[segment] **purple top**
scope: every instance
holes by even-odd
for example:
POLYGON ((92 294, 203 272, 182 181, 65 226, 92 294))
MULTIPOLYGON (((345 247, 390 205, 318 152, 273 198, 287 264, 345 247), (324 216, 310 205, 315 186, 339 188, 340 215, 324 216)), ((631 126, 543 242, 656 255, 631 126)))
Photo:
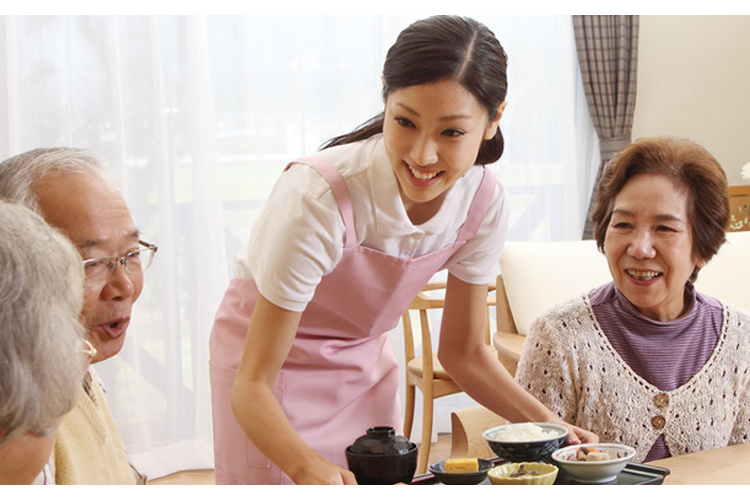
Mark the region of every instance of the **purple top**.
MULTIPOLYGON (((613 281, 590 292, 589 297, 595 315, 605 335, 616 351, 635 373, 662 391, 671 391, 685 384, 705 365, 712 354, 720 337, 723 320, 723 307, 717 300, 696 292, 692 285, 685 286, 685 301, 689 306, 687 312, 678 319, 668 322, 659 322, 645 317, 633 306, 617 288, 613 281)), ((671 456, 661 435, 649 452, 645 462, 671 456)))

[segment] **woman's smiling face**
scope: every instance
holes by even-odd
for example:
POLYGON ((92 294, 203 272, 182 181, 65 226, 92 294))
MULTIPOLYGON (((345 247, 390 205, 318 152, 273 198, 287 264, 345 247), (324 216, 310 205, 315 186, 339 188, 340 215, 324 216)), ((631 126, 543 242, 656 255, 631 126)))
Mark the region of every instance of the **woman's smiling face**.
POLYGON ((443 194, 474 165, 480 146, 485 139, 491 139, 497 131, 499 121, 505 106, 505 101, 499 106, 497 115, 491 122, 486 111, 474 96, 460 84, 451 80, 428 84, 411 86, 393 91, 386 98, 383 132, 386 151, 399 185, 401 196, 408 214, 415 206, 435 201, 439 204, 443 194))
POLYGON ((604 248, 610 271, 618 288, 633 305, 645 316, 658 321, 670 321, 682 316, 685 307, 684 296, 685 286, 696 266, 703 266, 703 262, 693 256, 693 236, 688 214, 688 200, 687 191, 679 188, 668 177, 652 174, 640 174, 629 180, 615 198, 612 216, 605 235, 604 248))

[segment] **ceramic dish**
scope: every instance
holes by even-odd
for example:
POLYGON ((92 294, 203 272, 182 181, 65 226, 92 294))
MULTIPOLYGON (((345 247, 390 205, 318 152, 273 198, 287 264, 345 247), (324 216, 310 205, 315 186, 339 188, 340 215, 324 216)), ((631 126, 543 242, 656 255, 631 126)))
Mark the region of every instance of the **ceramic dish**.
POLYGON ((488 472, 488 476, 493 485, 550 485, 554 483, 558 473, 558 468, 554 465, 545 463, 529 462, 504 464, 493 468, 488 472), (526 471, 530 471, 535 474, 524 474, 513 478, 513 474, 518 472, 522 468, 526 471))
POLYGON ((478 459, 479 471, 467 473, 451 473, 445 472, 445 461, 438 462, 429 466, 429 472, 433 474, 441 483, 449 485, 469 485, 478 484, 486 479, 488 471, 494 466, 493 462, 482 459, 478 459))
POLYGON ((562 469, 580 483, 605 483, 615 481, 618 475, 625 467, 635 454, 635 450, 631 447, 625 445, 608 443, 572 445, 558 450, 552 454, 552 459, 559 464, 562 469), (577 450, 583 447, 593 449, 610 454, 611 460, 591 462, 579 461, 575 459, 577 450))
POLYGON ((511 462, 529 462, 542 461, 546 459, 563 444, 569 430, 561 425, 546 423, 532 423, 536 426, 551 434, 546 438, 533 438, 523 441, 510 441, 500 440, 498 434, 509 429, 529 424, 509 424, 488 429, 482 435, 494 453, 511 462))

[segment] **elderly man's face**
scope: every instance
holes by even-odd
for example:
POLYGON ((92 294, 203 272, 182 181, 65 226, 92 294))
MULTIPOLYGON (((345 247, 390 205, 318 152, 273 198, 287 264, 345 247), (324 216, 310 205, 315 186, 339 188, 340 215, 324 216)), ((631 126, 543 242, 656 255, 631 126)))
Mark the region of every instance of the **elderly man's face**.
MULTIPOLYGON (((67 174, 49 173, 35 186, 38 202, 47 222, 63 230, 78 248, 84 260, 104 256, 121 256, 139 248, 139 235, 125 202, 118 190, 105 176, 95 173, 67 174)), ((86 280, 84 291, 84 307, 81 315, 83 325, 87 328, 90 340, 98 352, 93 363, 107 359, 120 351, 130 319, 132 306, 142 292, 143 274, 129 274, 119 263, 112 274, 99 281, 86 280)))

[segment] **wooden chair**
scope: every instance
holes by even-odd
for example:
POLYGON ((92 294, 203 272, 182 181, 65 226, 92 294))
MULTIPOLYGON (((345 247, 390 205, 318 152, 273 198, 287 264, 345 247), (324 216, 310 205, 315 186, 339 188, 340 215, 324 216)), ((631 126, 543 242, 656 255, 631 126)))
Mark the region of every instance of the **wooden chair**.
POLYGON ((451 413, 451 458, 479 458, 488 459, 497 456, 482 437, 482 433, 491 428, 506 424, 508 421, 502 417, 481 406, 471 407, 451 413))
POLYGON ((730 231, 750 231, 750 185, 729 186, 730 204, 730 214, 734 217, 734 221, 727 230, 730 231))
POLYGON ((502 275, 498 275, 496 283, 496 320, 497 330, 494 335, 494 346, 497 352, 498 358, 511 375, 515 375, 520 356, 525 340, 525 336, 519 334, 513 317, 508 299, 507 293, 502 275))
POLYGON ((557 242, 507 242, 500 260, 501 275, 497 277, 496 294, 497 331, 492 338, 499 360, 511 374, 515 374, 528 329, 532 321, 546 309, 576 294, 584 293, 611 280, 606 258, 599 252, 593 239, 557 242))
MULTIPOLYGON (((428 292, 446 289, 446 283, 428 283, 412 302, 402 318, 405 344, 406 386, 406 402, 404 426, 404 435, 410 439, 414 419, 416 388, 421 390, 423 398, 422 436, 418 458, 417 474, 425 473, 427 469, 431 444, 433 420, 433 403, 435 399, 445 396, 462 392, 461 388, 454 382, 440 364, 432 348, 428 311, 435 309, 442 309, 444 305, 444 297, 432 298, 428 292), (414 336, 410 311, 419 311, 422 348, 422 356, 415 356, 414 336)), ((495 298, 488 295, 487 306, 487 317, 485 329, 485 339, 487 346, 491 349, 490 342, 489 307, 495 305, 495 298)), ((495 285, 491 283, 488 287, 488 293, 494 291, 495 285)))

